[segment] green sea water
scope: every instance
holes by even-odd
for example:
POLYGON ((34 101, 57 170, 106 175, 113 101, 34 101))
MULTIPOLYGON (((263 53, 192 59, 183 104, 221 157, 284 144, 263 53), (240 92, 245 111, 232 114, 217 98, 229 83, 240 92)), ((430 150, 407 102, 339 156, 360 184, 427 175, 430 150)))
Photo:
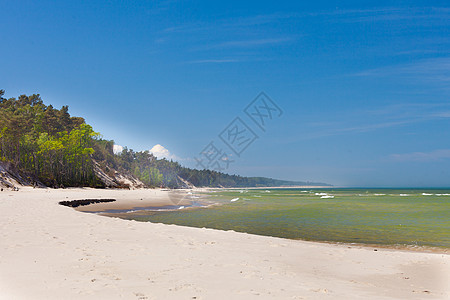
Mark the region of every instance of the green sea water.
POLYGON ((121 218, 160 223, 211 228, 286 238, 318 241, 415 247, 427 247, 450 248, 450 190, 426 189, 273 189, 266 190, 255 189, 245 189, 241 190, 221 190, 201 195, 198 201, 205 203, 216 203, 217 205, 159 212, 151 211, 142 211, 118 214, 121 218))

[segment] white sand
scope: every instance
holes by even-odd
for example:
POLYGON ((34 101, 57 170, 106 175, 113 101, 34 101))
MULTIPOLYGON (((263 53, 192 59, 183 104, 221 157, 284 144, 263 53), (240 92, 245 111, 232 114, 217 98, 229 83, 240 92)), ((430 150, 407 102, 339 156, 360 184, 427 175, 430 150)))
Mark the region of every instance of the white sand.
POLYGON ((297 241, 231 232, 129 221, 79 212, 71 208, 58 205, 57 201, 88 198, 108 198, 133 199, 148 198, 161 199, 168 196, 165 192, 153 190, 138 190, 132 191, 79 189, 61 190, 23 189, 18 192, 6 191, 0 192, 0 299, 367 299, 448 299, 450 295, 448 284, 450 280, 450 258, 448 254, 410 252, 349 246, 297 241))

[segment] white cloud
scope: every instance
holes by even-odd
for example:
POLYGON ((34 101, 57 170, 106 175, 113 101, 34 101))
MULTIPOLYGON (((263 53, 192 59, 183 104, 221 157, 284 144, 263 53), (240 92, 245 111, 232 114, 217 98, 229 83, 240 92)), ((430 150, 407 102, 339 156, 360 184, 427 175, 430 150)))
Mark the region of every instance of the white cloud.
POLYGON ((221 48, 242 47, 252 47, 257 46, 272 45, 292 41, 292 38, 288 37, 283 37, 285 38, 274 38, 247 40, 240 40, 223 42, 219 44, 210 47, 217 48, 221 48))
POLYGON ((119 145, 115 145, 117 144, 113 145, 113 153, 116 154, 120 154, 122 151, 123 150, 123 146, 119 145))
POLYGON ((450 67, 450 57, 440 57, 438 58, 434 58, 417 61, 410 63, 383 67, 367 70, 353 75, 363 77, 395 77, 411 82, 428 83, 448 90, 450 87, 450 75, 449 71, 450 67))
MULTIPOLYGON (((158 144, 154 146, 148 151, 151 153, 159 159, 165 158, 171 160, 169 159, 176 160, 182 160, 182 159, 173 154, 167 149, 163 146, 159 144, 158 144)), ((115 144, 114 146, 113 144, 113 153, 117 155, 121 153, 123 151, 124 147, 120 145, 115 144)))
POLYGON ((399 154, 394 154, 390 155, 390 158, 396 161, 423 161, 421 162, 428 161, 437 161, 450 158, 450 149, 438 149, 440 150, 436 150, 428 152, 418 152, 399 154))
POLYGON ((193 64, 198 64, 215 63, 230 63, 239 62, 239 60, 233 59, 207 59, 203 60, 200 60, 190 61, 186 63, 193 64))
POLYGON ((170 152, 170 151, 163 146, 159 144, 153 146, 149 151, 155 156, 159 159, 165 158, 167 159, 171 159, 175 160, 179 159, 177 156, 171 153, 170 152))
POLYGON ((294 41, 293 37, 283 37, 281 38, 268 38, 262 39, 240 40, 234 40, 222 42, 217 44, 207 45, 203 45, 192 50, 201 51, 218 49, 239 48, 250 48, 254 47, 267 46, 294 41))
POLYGON ((445 111, 447 112, 440 112, 433 115, 434 116, 440 118, 450 118, 450 111, 445 111))

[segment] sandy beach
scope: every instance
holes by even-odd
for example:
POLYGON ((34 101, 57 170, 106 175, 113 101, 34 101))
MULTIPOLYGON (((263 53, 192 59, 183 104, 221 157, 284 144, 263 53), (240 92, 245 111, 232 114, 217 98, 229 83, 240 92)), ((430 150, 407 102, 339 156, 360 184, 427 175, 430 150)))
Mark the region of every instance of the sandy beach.
MULTIPOLYGON (((17 192, 6 190, 0 193, 0 299, 369 299, 448 299, 450 295, 448 284, 450 280, 450 255, 443 253, 414 252, 367 247, 298 241, 233 232, 130 221, 81 212, 69 207, 59 205, 58 201, 86 199, 117 199, 116 207, 166 205, 171 203, 167 191, 157 190, 34 189, 24 187, 17 192)), ((95 211, 107 204, 96 204, 90 207, 95 211)))

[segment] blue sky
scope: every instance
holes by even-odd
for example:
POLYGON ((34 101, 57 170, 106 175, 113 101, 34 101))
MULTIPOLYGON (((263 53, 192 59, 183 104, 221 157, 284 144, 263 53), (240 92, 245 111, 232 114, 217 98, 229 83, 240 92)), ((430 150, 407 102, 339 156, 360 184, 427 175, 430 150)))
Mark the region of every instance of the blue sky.
POLYGON ((58 107, 68 104, 72 115, 82 116, 106 138, 136 150, 150 149, 159 143, 184 165, 196 166, 195 158, 211 140, 224 150, 230 152, 218 136, 235 117, 240 117, 260 137, 229 165, 227 172, 250 176, 265 176, 283 179, 320 181, 345 186, 450 186, 450 7, 446 1, 364 1, 315 1, 311 4, 293 1, 7 1, 0 0, 1 21, 0 32, 0 88, 5 89, 9 98, 23 94, 40 93, 45 102, 58 107), (262 90, 282 109, 284 114, 269 121, 264 133, 242 111, 262 90))

